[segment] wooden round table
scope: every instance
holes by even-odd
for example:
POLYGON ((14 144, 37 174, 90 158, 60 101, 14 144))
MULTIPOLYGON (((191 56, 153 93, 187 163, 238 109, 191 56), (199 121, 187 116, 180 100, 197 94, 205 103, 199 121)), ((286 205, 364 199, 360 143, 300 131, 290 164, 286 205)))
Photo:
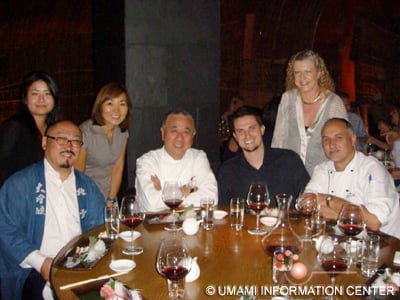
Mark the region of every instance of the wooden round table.
MULTIPOLYGON (((264 252, 261 245, 262 236, 250 235, 246 229, 255 225, 255 216, 246 214, 244 223, 246 228, 238 232, 231 230, 228 216, 221 220, 215 220, 215 229, 207 231, 200 228, 196 235, 188 236, 181 231, 175 233, 164 231, 164 225, 147 224, 146 221, 135 229, 143 235, 134 242, 144 248, 143 254, 134 257, 137 266, 128 273, 117 278, 129 287, 141 290, 144 297, 149 300, 168 299, 166 280, 157 273, 155 265, 157 251, 161 240, 165 238, 171 238, 174 234, 183 236, 189 249, 191 256, 196 257, 200 268, 200 277, 192 283, 186 283, 185 292, 185 299, 240 299, 239 291, 250 290, 260 299, 272 299, 270 291, 273 286, 271 269, 272 257, 264 252)), ((68 243, 60 252, 54 260, 51 272, 51 283, 59 300, 79 299, 71 289, 60 290, 61 286, 76 282, 114 273, 109 267, 111 260, 131 258, 122 254, 122 248, 128 244, 120 239, 113 243, 109 251, 92 269, 84 270, 68 270, 58 264, 64 258, 65 252, 71 249, 80 238, 98 234, 104 230, 104 226, 99 226, 68 243)), ((312 245, 308 243, 300 254, 300 261, 306 265, 309 271, 305 279, 286 285, 314 287, 329 285, 329 275, 321 270, 316 260, 317 253, 312 245)), ((337 275, 336 285, 344 288, 364 285, 368 278, 362 276, 359 268, 352 266, 346 274, 337 275)), ((379 265, 385 264, 391 267, 395 251, 400 249, 400 240, 390 237, 384 237, 382 241, 379 261, 379 265)), ((293 228, 303 226, 302 221, 292 221, 293 228)), ((296 299, 312 299, 316 296, 297 296, 296 299)), ((353 295, 342 295, 340 299, 357 298, 353 295)), ((129 230, 121 224, 121 231, 129 230)))

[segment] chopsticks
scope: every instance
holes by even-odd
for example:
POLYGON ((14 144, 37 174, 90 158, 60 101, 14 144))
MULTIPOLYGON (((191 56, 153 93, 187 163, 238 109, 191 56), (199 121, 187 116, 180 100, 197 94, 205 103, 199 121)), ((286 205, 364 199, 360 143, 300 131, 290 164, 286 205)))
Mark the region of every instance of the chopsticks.
POLYGON ((104 279, 108 279, 108 278, 120 276, 128 273, 127 270, 126 272, 122 272, 106 275, 101 276, 96 278, 93 278, 77 282, 61 286, 60 289, 61 290, 69 289, 77 286, 93 282, 104 279))

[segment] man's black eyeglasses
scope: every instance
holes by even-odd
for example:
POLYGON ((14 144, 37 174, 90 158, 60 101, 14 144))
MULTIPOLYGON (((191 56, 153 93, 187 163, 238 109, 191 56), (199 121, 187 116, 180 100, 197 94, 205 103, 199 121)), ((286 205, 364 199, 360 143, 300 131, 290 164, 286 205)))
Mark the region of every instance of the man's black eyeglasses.
POLYGON ((67 145, 69 142, 74 147, 81 147, 83 145, 83 141, 79 140, 69 140, 68 138, 64 137, 55 137, 47 135, 45 136, 56 141, 57 144, 61 146, 67 145))

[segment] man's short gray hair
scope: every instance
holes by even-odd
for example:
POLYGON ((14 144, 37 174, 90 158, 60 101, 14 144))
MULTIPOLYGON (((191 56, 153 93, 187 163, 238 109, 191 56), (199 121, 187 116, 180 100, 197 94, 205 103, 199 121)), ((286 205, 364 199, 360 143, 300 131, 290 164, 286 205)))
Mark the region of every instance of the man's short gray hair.
POLYGON ((187 111, 182 109, 177 109, 175 110, 171 110, 167 112, 164 116, 161 126, 161 127, 165 127, 166 123, 167 120, 170 115, 177 115, 179 114, 187 117, 193 121, 193 124, 195 124, 193 116, 187 111))

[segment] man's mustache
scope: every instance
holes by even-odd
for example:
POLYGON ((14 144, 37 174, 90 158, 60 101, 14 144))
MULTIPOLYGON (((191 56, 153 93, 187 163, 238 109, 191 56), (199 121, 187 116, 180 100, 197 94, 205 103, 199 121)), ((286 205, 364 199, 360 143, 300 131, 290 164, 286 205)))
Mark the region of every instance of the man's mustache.
POLYGON ((60 154, 65 154, 63 153, 74 155, 72 156, 76 156, 75 152, 74 152, 70 150, 63 150, 65 151, 61 151, 60 154))

